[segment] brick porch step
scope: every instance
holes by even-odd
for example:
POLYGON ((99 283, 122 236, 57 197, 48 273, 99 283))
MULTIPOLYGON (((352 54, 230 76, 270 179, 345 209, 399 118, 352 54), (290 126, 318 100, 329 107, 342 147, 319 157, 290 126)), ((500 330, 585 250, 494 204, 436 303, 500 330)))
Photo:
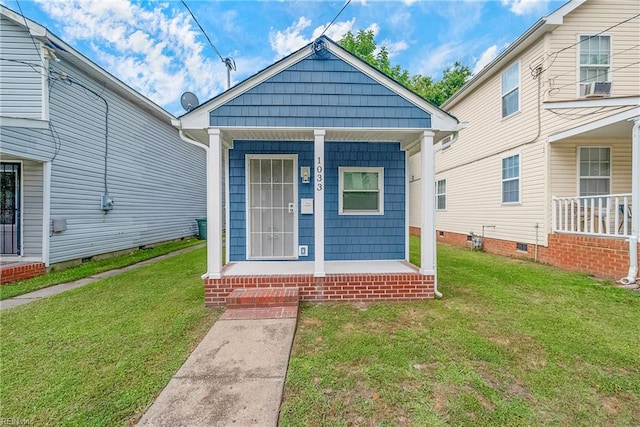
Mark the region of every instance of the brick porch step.
POLYGON ((229 294, 226 305, 228 309, 243 308, 276 307, 289 306, 297 306, 299 301, 299 293, 298 288, 252 288, 248 289, 236 289, 229 294))
POLYGON ((296 318, 298 309, 299 297, 299 293, 298 288, 254 288, 250 289, 237 289, 231 292, 227 298, 227 309, 220 319, 225 320, 271 319, 276 318, 296 318))

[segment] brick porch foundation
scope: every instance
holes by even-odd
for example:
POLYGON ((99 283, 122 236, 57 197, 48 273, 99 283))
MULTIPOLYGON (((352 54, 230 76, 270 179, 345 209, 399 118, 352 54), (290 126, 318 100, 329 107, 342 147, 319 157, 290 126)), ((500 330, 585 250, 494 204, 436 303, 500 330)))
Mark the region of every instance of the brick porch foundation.
MULTIPOLYGON (((548 246, 538 246, 537 261, 565 269, 589 274, 599 278, 617 280, 627 275, 629 264, 629 244, 622 239, 564 234, 548 234, 548 246)), ((484 237, 484 250, 489 253, 518 258, 535 259, 535 244, 527 244, 527 251, 517 250, 515 241, 502 240, 484 237)), ((470 246, 466 234, 445 231, 436 233, 438 241, 459 246, 470 246)))
POLYGON ((346 274, 328 275, 324 277, 315 277, 309 274, 299 275, 262 275, 240 276, 224 276, 220 279, 205 279, 205 303, 209 306, 221 306, 227 304, 227 298, 232 291, 237 289, 258 288, 273 288, 298 287, 300 300, 308 302, 343 301, 402 301, 434 299, 433 287, 434 277, 420 274, 416 269, 416 273, 378 274, 346 274))
POLYGON ((13 282, 32 278, 43 274, 47 271, 44 263, 16 263, 14 264, 10 264, 0 267, 0 285, 2 285, 13 282))

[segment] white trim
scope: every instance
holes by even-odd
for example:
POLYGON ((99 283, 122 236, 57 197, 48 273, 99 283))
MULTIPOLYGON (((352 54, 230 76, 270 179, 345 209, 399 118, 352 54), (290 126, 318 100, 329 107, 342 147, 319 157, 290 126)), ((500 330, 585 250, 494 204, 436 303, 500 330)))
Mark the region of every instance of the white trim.
POLYGON ((42 260, 47 268, 48 267, 50 258, 50 218, 51 194, 51 178, 52 162, 50 161, 42 163, 42 173, 43 177, 42 188, 43 186, 42 195, 43 210, 42 215, 42 260))
MULTIPOLYGON (((522 157, 521 152, 517 152, 511 154, 505 155, 501 157, 500 167, 501 175, 501 206, 513 206, 522 204, 522 157), (510 202, 504 202, 504 184, 505 180, 502 176, 504 169, 503 162, 504 160, 518 155, 518 201, 510 202)), ((505 181, 513 181, 517 178, 509 178, 505 181)))
POLYGON ((421 141, 421 157, 422 169, 421 173, 422 181, 422 203, 421 234, 421 262, 420 273, 426 275, 435 275, 436 269, 436 247, 435 224, 434 184, 435 178, 435 155, 433 145, 433 141, 435 133, 431 131, 424 131, 421 141))
POLYGON ((0 116, 0 127, 14 127, 23 128, 44 129, 48 129, 49 126, 48 121, 45 121, 37 119, 22 118, 12 117, 0 116))
POLYGON ((384 167, 367 167, 343 166, 338 168, 338 179, 339 183, 338 194, 338 215, 362 215, 366 216, 377 215, 384 215, 384 167), (378 174, 378 187, 377 192, 379 196, 378 199, 378 208, 374 211, 365 210, 357 211, 344 211, 343 206, 343 201, 344 181, 343 174, 349 172, 374 172, 378 174))
POLYGON ((543 104, 544 109, 548 110, 557 109, 563 109, 586 108, 590 107, 594 108, 601 107, 622 107, 626 106, 633 107, 640 105, 640 96, 631 96, 627 97, 614 97, 606 98, 584 99, 569 101, 545 102, 543 104))
MULTIPOLYGON (((609 178, 609 189, 606 194, 611 194, 613 187, 613 166, 612 162, 613 156, 613 146, 593 145, 577 145, 576 166, 576 197, 582 197, 581 192, 581 188, 580 181, 582 177, 580 168, 581 160, 581 148, 588 148, 599 149, 604 148, 609 149, 609 173, 608 177, 603 176, 601 177, 583 177, 586 179, 591 178, 600 179, 609 178)), ((590 195, 584 197, 599 197, 596 195, 590 195)))
POLYGON ((500 99, 501 103, 500 107, 501 115, 501 119, 505 120, 513 116, 521 111, 521 100, 522 96, 521 83, 521 60, 516 60, 511 64, 504 69, 500 75, 500 80, 501 94, 500 99), (503 117, 503 107, 502 103, 505 96, 509 94, 516 90, 518 91, 518 105, 517 110, 510 113, 503 117), (514 88, 505 94, 503 84, 503 75, 516 66, 518 67, 518 74, 517 72, 518 82, 517 87, 514 88))
POLYGON ((230 263, 230 211, 229 207, 230 187, 229 181, 230 161, 229 156, 230 152, 230 148, 224 148, 224 153, 225 153, 223 161, 224 161, 225 175, 225 202, 226 206, 225 213, 225 263, 230 263))
MULTIPOLYGON (((41 115, 41 119, 44 121, 48 121, 50 117, 49 104, 49 82, 48 80, 49 76, 47 72, 43 72, 41 76, 41 104, 42 108, 41 115)), ((43 53, 43 47, 42 43, 39 43, 40 52, 39 53, 44 65, 44 70, 49 70, 49 60, 45 58, 45 56, 43 53)))
POLYGON ((222 251, 221 230, 222 226, 221 213, 221 180, 220 180, 222 160, 221 157, 222 152, 221 133, 219 129, 208 128, 209 140, 209 150, 207 150, 207 260, 207 277, 214 279, 218 279, 222 277, 222 251))
POLYGON ((325 277, 325 245, 324 210, 325 168, 325 163, 324 159, 325 155, 325 130, 314 130, 314 173, 312 174, 314 183, 314 277, 325 277))
POLYGON ((408 151, 405 151, 405 163, 404 167, 405 177, 405 226, 404 230, 405 236, 405 261, 410 262, 410 235, 409 231, 410 225, 410 188, 409 165, 410 155, 408 151))
POLYGON ((245 207, 246 253, 245 259, 249 261, 268 260, 298 260, 299 235, 298 224, 298 207, 299 202, 298 195, 298 154, 270 154, 246 154, 245 159, 245 207), (250 202, 251 186, 250 161, 255 159, 278 160, 293 160, 293 169, 292 173, 293 185, 293 202, 294 206, 293 229, 293 236, 292 255, 278 257, 274 256, 266 257, 262 256, 258 257, 251 257, 251 206, 250 202))
POLYGON ((558 141, 585 133, 609 125, 619 122, 635 118, 636 117, 640 117, 640 106, 639 106, 632 109, 598 120, 579 126, 575 128, 553 134, 548 137, 548 142, 552 143, 558 141))
POLYGON ((441 179, 436 179, 435 182, 435 206, 436 212, 445 212, 447 209, 447 180, 448 179, 445 178, 441 179), (439 208, 438 205, 438 196, 444 196, 445 204, 444 208, 439 208), (438 184, 442 181, 444 181, 445 190, 444 193, 439 193, 438 190, 438 184))
POLYGON ((637 207, 640 206, 640 116, 634 120, 632 131, 632 203, 634 203, 636 207, 635 213, 632 216, 632 234, 640 239, 640 218, 639 211, 637 207))

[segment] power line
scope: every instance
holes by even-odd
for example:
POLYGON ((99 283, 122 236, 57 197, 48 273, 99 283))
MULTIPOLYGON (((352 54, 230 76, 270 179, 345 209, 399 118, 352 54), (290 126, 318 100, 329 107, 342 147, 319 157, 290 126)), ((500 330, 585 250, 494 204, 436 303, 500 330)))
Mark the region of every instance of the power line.
POLYGON ((319 37, 323 36, 325 33, 337 19, 340 15, 350 3, 351 1, 352 0, 347 0, 341 9, 329 24, 323 31, 320 35, 319 37))
POLYGON ((29 28, 27 21, 20 4, 18 0, 15 0, 19 10, 20 10, 20 14, 23 19, 25 26, 25 27, 34 46, 37 55, 44 68, 45 63, 36 44, 36 42, 29 28))
POLYGON ((209 37, 193 13, 184 0, 181 0, 181 2, 190 14, 192 18, 198 26, 210 45, 223 63, 225 61, 221 54, 209 37))
POLYGON ((213 43, 191 10, 186 3, 185 0, 181 0, 181 2, 187 10, 205 37, 212 48, 221 60, 225 65, 227 69, 227 89, 229 89, 231 82, 230 74, 231 70, 236 71, 236 64, 233 58, 229 57, 223 58, 220 52, 213 43))

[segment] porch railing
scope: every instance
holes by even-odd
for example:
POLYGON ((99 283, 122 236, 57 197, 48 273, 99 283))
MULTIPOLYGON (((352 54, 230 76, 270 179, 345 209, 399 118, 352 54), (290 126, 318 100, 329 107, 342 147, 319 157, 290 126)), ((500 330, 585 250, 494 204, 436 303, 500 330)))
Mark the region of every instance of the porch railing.
POLYGON ((627 237, 631 234, 631 219, 633 214, 631 194, 615 194, 609 195, 571 197, 552 197, 552 232, 602 236, 627 237))

